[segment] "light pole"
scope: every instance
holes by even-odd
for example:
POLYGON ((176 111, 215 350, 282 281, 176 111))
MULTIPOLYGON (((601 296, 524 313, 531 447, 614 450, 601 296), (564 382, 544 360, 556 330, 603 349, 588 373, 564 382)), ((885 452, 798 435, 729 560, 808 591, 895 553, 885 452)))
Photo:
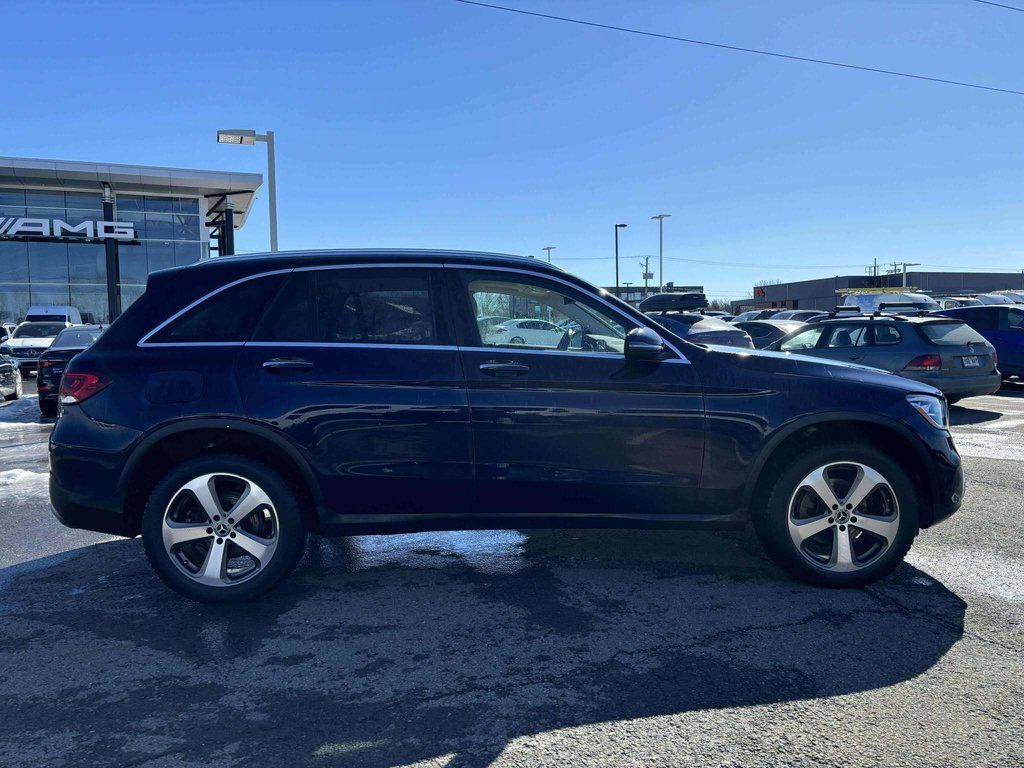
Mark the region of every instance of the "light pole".
POLYGON ((551 261, 551 251, 556 249, 558 247, 552 246, 546 246, 541 249, 547 252, 547 259, 550 264, 551 261))
POLYGON ((616 297, 619 297, 620 290, 619 275, 619 229, 627 227, 629 225, 622 223, 624 224, 615 224, 614 230, 615 240, 615 275, 616 297))
POLYGON ((671 214, 659 214, 651 217, 651 220, 659 220, 659 273, 658 277, 659 281, 659 293, 663 292, 664 287, 663 266, 663 222, 665 218, 671 217, 671 214))
POLYGON ((247 129, 225 129, 217 131, 217 141, 222 144, 253 145, 257 142, 265 142, 267 147, 270 233, 270 251, 278 251, 276 180, 276 171, 274 137, 274 131, 268 131, 264 134, 257 134, 255 130, 247 129))
POLYGON ((920 266, 920 263, 902 263, 902 287, 907 289, 907 266, 920 266))

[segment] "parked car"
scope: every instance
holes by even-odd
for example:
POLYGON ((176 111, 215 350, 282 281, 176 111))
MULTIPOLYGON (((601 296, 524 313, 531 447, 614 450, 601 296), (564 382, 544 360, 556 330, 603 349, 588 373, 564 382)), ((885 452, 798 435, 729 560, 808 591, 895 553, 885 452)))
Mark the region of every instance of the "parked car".
POLYGON ((765 309, 763 310, 753 310, 745 312, 735 316, 731 322, 735 323, 766 319, 770 318, 783 310, 777 309, 765 309))
POLYGON ((734 326, 743 330, 751 337, 754 347, 758 349, 763 349, 778 340, 797 329, 802 328, 805 324, 800 322, 769 320, 733 323, 734 326))
POLYGON ((1004 379, 1012 377, 1024 377, 1024 308, 1013 306, 978 306, 944 311, 939 314, 965 322, 987 340, 995 349, 998 356, 998 367, 1004 379))
POLYGON ((1008 298, 1015 304, 1024 304, 1024 291, 1019 291, 1004 290, 992 292, 995 293, 993 294, 1006 296, 1008 298))
POLYGON ((890 307, 896 305, 914 310, 933 311, 941 309, 940 305, 930 296, 918 292, 884 291, 847 294, 844 298, 843 305, 849 307, 858 307, 863 313, 871 313, 885 308, 884 304, 890 307))
POLYGON ((941 390, 950 403, 969 396, 990 394, 998 390, 1001 382, 996 366, 995 349, 976 331, 964 323, 931 315, 924 317, 907 317, 887 315, 829 319, 791 334, 771 347, 779 351, 845 361, 873 367, 926 383, 941 390))
POLYGON ((87 348, 99 337, 103 330, 103 325, 79 325, 67 328, 59 333, 52 344, 38 359, 37 387, 39 408, 42 416, 56 416, 59 405, 58 394, 62 375, 68 362, 77 354, 87 348))
POLYGON ((803 323, 816 322, 827 317, 828 313, 817 310, 787 310, 772 316, 771 319, 777 321, 785 320, 803 323))
POLYGON ((8 355, 0 353, 0 394, 5 400, 10 401, 19 399, 22 395, 23 391, 23 385, 22 376, 18 362, 8 355))
POLYGON ((720 319, 697 314, 681 312, 648 312, 647 315, 660 325, 692 343, 731 346, 750 349, 754 348, 751 338, 744 330, 720 319))
POLYGON ((551 321, 540 319, 512 319, 491 328, 489 338, 495 340, 506 340, 510 344, 552 349, 556 349, 568 332, 551 321))
POLYGON ((951 309, 964 306, 981 305, 980 301, 972 297, 954 296, 949 297, 936 297, 935 300, 939 305, 939 309, 951 309))
POLYGON ((895 569, 919 532, 959 509, 964 486, 962 464, 948 430, 946 404, 939 390, 921 382, 827 360, 690 344, 638 311, 578 278, 534 259, 463 252, 389 251, 278 253, 215 259, 152 273, 145 291, 94 344, 70 360, 61 383, 62 414, 50 437, 50 498, 56 514, 67 526, 141 538, 153 568, 168 585, 193 599, 222 602, 250 599, 279 583, 299 561, 308 530, 330 534, 511 527, 741 527, 752 521, 767 551, 789 574, 812 583, 845 587, 869 584, 895 569), (578 322, 581 330, 567 349, 537 349, 481 337, 474 308, 506 300, 524 314, 578 322), (600 337, 615 338, 619 352, 600 351, 600 337))
POLYGON ((981 305, 1012 305, 1016 303, 1016 301, 1007 295, 1000 293, 989 293, 987 294, 977 294, 975 298, 981 305))
POLYGON ((0 345, 0 353, 5 354, 17 360, 23 374, 36 372, 38 358, 52 343, 54 339, 68 324, 64 322, 42 322, 32 321, 19 324, 10 337, 0 345))
POLYGON ((673 311, 685 311, 696 312, 708 306, 708 302, 705 294, 698 292, 666 292, 652 295, 639 302, 638 309, 643 312, 660 311, 666 310, 673 311))

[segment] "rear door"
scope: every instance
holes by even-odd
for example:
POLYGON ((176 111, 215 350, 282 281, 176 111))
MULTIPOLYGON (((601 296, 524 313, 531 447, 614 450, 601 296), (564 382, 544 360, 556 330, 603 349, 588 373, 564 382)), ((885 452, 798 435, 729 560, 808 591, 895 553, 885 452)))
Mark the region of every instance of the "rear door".
POLYGON ((694 368, 680 354, 661 362, 626 361, 623 338, 636 321, 567 281, 514 269, 451 268, 450 286, 456 307, 460 307, 461 354, 468 387, 477 482, 476 508, 486 514, 591 518, 643 515, 651 518, 700 512, 697 490, 702 465, 704 417, 701 390, 694 368), (475 317, 493 313, 566 327, 561 335, 549 333, 532 344, 512 344, 495 338, 481 339, 475 317))
POLYGON ((247 416, 285 434, 305 454, 318 477, 329 509, 349 522, 357 522, 360 515, 440 515, 465 513, 471 474, 467 395, 460 363, 438 295, 438 266, 425 265, 355 266, 295 270, 236 361, 236 375, 247 416))

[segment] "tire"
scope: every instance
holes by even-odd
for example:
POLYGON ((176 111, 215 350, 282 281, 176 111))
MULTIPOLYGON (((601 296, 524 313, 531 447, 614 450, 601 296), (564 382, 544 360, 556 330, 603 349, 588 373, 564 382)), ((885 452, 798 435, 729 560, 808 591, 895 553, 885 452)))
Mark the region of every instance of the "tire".
POLYGON ((515 336, 510 341, 511 344, 518 344, 523 345, 526 343, 524 338, 520 336, 515 336))
POLYGON ((39 400, 39 407, 41 415, 45 417, 55 417, 58 412, 58 405, 56 402, 39 400))
POLYGON ((19 370, 17 374, 15 384, 15 388, 13 392, 4 396, 4 400, 9 401, 14 401, 20 399, 23 393, 23 379, 19 370))
POLYGON ((862 587, 885 577, 902 562, 918 531, 918 494, 912 481, 905 471, 885 453, 871 446, 857 443, 842 443, 815 447, 790 461, 773 485, 765 502, 754 514, 754 524, 758 537, 769 556, 792 577, 811 584, 830 587, 862 587), (845 504, 824 506, 820 496, 805 484, 805 480, 822 469, 827 485, 824 493, 835 491, 833 502, 844 502, 858 487, 857 478, 864 478, 859 487, 874 489, 850 510, 845 504), (850 544, 847 550, 839 537, 850 544))
POLYGON ((213 603, 231 603, 249 601, 274 588, 292 571, 304 552, 305 532, 300 506, 293 492, 281 476, 261 462, 234 454, 216 454, 197 458, 172 468, 153 490, 143 511, 142 534, 146 555, 158 576, 171 588, 190 599, 213 603), (239 505, 248 509, 239 519, 235 519, 239 505), (193 487, 207 500, 204 506, 193 487), (259 559, 248 550, 261 553, 259 559))

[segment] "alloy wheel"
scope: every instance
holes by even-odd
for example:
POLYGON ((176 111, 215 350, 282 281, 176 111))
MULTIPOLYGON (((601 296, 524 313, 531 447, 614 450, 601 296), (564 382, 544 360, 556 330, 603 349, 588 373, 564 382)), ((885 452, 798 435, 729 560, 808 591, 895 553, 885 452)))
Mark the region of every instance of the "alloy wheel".
POLYGON ((891 484, 876 470, 857 462, 837 462, 818 467, 808 474, 798 485, 790 500, 787 522, 791 540, 801 555, 816 567, 831 573, 854 572, 872 565, 892 546, 900 528, 899 505, 891 484))
POLYGON ((165 550, 178 569, 198 583, 215 587, 229 587, 247 580, 266 568, 274 556, 279 538, 279 526, 277 512, 268 494, 252 481, 227 472, 200 475, 186 483, 174 494, 165 511, 162 522, 162 539, 165 550))

